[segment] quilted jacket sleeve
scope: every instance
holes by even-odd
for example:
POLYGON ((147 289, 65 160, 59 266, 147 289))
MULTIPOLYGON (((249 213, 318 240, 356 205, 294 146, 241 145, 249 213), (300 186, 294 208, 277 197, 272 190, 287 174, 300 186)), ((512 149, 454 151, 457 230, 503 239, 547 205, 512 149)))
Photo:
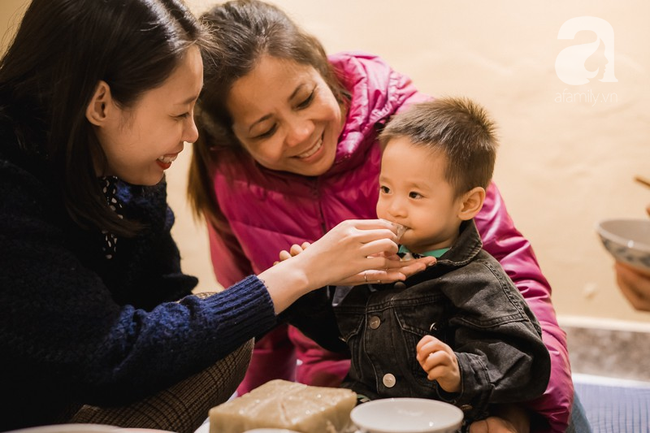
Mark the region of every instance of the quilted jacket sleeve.
POLYGON ((217 232, 213 226, 208 224, 211 258, 215 275, 219 283, 225 288, 229 287, 249 275, 254 274, 249 260, 244 253, 239 243, 236 238, 231 232, 224 230, 217 232))

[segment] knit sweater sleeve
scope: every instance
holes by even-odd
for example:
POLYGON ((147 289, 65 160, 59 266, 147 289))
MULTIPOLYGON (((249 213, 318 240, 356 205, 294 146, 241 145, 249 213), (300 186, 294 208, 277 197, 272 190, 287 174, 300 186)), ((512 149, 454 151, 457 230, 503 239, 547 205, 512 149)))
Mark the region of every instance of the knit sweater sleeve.
POLYGON ((276 323, 272 301, 262 281, 252 275, 229 289, 202 300, 190 295, 179 302, 166 302, 146 310, 118 303, 102 278, 69 248, 70 241, 59 224, 61 209, 52 209, 45 183, 20 167, 0 158, 0 295, 0 381, 7 390, 33 387, 36 394, 45 383, 51 389, 59 387, 79 400, 97 404, 123 404, 162 389, 181 379, 210 365, 256 335, 266 331, 276 323))
POLYGON ((165 388, 175 382, 212 364, 261 332, 265 332, 276 323, 272 303, 263 283, 256 276, 250 276, 237 284, 206 299, 189 296, 177 303, 165 303, 148 312, 127 306, 118 309, 111 315, 112 321, 101 329, 89 360, 76 379, 80 385, 80 394, 91 400, 107 403, 121 402, 127 394, 130 398, 146 395, 152 391, 165 388))

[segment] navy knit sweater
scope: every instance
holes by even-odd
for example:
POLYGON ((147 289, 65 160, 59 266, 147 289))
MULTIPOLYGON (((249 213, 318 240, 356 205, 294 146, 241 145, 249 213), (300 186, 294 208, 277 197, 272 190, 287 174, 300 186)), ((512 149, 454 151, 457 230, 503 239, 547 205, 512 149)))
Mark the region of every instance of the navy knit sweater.
POLYGON ((164 182, 154 187, 140 187, 119 183, 118 192, 126 218, 135 218, 148 226, 134 239, 120 239, 116 255, 109 261, 103 253, 104 237, 99 231, 83 231, 71 221, 53 189, 43 161, 20 150, 11 127, 0 124, 0 398, 1 402, 0 431, 55 422, 71 407, 79 403, 102 405, 122 405, 149 395, 209 366, 251 338, 269 330, 276 322, 272 302, 262 282, 253 276, 204 301, 189 295, 181 303, 172 302, 190 294, 197 280, 181 273, 179 252, 170 234, 174 217, 166 202, 166 186, 164 182))

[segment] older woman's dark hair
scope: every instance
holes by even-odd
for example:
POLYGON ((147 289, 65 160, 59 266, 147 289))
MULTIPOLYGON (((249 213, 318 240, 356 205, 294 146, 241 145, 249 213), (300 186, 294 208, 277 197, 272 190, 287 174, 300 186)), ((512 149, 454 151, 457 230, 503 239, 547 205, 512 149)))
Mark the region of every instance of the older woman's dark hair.
POLYGON ((95 164, 106 159, 91 125, 85 117, 86 109, 100 80, 104 80, 110 87, 113 98, 124 108, 130 108, 145 91, 158 87, 169 77, 192 44, 202 44, 206 35, 193 15, 180 0, 33 0, 26 13, 11 45, 0 63, 0 117, 12 123, 23 150, 44 157, 52 171, 69 214, 82 227, 96 227, 124 236, 133 235, 138 227, 137 223, 121 220, 107 205, 96 177, 95 164))
POLYGON ((234 83, 251 72, 259 62, 263 55, 311 66, 319 72, 340 104, 345 104, 350 95, 338 79, 322 45, 316 38, 302 30, 281 10, 275 6, 258 0, 234 0, 216 6, 201 16, 200 20, 211 30, 214 43, 211 50, 204 51, 204 88, 198 102, 195 116, 200 139, 195 143, 189 181, 188 193, 196 214, 200 216, 205 214, 218 229, 220 214, 212 189, 211 165, 217 154, 221 157, 246 157, 244 150, 232 131, 232 118, 226 107, 227 99, 234 83))

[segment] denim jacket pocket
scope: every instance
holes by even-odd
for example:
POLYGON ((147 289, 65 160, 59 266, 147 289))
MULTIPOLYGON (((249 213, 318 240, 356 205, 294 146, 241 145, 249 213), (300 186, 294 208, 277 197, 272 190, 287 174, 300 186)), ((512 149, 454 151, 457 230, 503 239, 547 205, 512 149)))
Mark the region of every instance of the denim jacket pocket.
POLYGON ((441 302, 440 296, 435 301, 420 300, 412 305, 401 305, 395 309, 395 314, 399 327, 398 331, 403 342, 405 351, 404 356, 407 361, 409 370, 418 385, 423 386, 429 393, 435 384, 427 378, 427 374, 420 365, 417 359, 417 345, 422 338, 427 335, 431 335, 443 341, 447 341, 446 331, 449 329, 443 312, 444 308, 444 302, 441 302), (437 306, 433 306, 434 302, 437 306))
POLYGON ((335 313, 340 333, 340 339, 344 341, 349 347, 352 359, 352 366, 357 365, 360 361, 359 357, 361 352, 361 335, 360 335, 365 318, 363 310, 351 308, 335 308, 335 313))
POLYGON ((341 339, 345 342, 349 344, 351 339, 360 332, 364 320, 365 314, 361 311, 356 311, 341 309, 336 309, 335 312, 341 335, 341 339))

